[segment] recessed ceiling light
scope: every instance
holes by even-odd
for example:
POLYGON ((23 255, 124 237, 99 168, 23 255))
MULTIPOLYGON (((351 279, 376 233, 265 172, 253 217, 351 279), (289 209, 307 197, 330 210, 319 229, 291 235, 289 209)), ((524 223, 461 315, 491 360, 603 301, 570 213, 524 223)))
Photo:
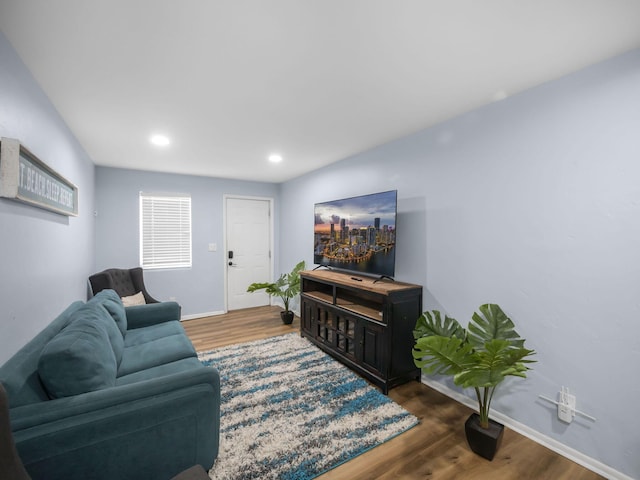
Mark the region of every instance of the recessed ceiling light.
POLYGON ((168 146, 170 144, 170 140, 167 136, 159 134, 155 134, 150 137, 150 142, 155 145, 157 146, 164 147, 168 146))
POLYGON ((503 90, 499 90, 494 93, 492 97, 492 101, 497 102, 506 99, 508 96, 507 92, 503 90))
POLYGON ((268 157, 268 158, 270 162, 274 163, 278 163, 282 161, 282 156, 278 154, 273 154, 268 157))

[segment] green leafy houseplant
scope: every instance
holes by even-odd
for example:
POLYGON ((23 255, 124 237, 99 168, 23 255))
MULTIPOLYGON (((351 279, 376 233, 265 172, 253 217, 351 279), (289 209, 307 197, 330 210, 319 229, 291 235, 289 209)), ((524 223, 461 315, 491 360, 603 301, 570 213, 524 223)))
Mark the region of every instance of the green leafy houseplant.
MULTIPOLYGON (((304 259, 296 265, 290 273, 282 274, 277 281, 272 283, 264 282, 253 283, 247 288, 247 292, 253 292, 264 289, 266 293, 271 296, 275 295, 283 300, 284 308, 284 313, 290 313, 289 304, 290 306, 290 300, 300 293, 301 288, 300 279, 300 273, 305 267, 304 259)), ((294 316, 288 315, 292 321, 294 316)), ((284 314, 282 317, 284 322, 285 317, 284 314)))
POLYGON ((516 376, 526 378, 527 364, 534 361, 527 358, 536 353, 524 347, 525 340, 520 338, 511 321, 497 304, 485 304, 479 307, 480 313, 474 313, 466 330, 456 320, 445 315, 444 320, 439 311, 426 312, 418 319, 414 333, 415 345, 413 351, 414 362, 424 373, 451 375, 455 384, 464 388, 474 388, 478 400, 480 426, 485 429, 489 429, 489 414, 491 402, 497 386, 508 376, 516 376))

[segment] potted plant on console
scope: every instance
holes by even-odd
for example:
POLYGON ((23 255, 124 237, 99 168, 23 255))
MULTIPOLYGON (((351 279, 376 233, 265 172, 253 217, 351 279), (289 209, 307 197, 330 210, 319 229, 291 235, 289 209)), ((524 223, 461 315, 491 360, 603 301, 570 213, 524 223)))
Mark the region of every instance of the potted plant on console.
POLYGON ((284 305, 284 311, 279 313, 284 324, 292 324, 294 317, 294 313, 289 309, 289 305, 292 298, 299 294, 301 289, 300 280, 300 273, 305 267, 304 259, 296 265, 291 272, 280 276, 277 281, 272 283, 266 282, 261 282, 253 283, 247 288, 247 292, 252 292, 264 289, 270 296, 274 295, 280 297, 284 305))
POLYGON ((534 361, 526 358, 536 353, 524 347, 524 341, 515 330, 514 324, 497 304, 485 304, 479 307, 480 314, 475 312, 466 330, 456 320, 445 315, 444 320, 439 311, 426 312, 418 319, 414 333, 415 344, 413 351, 414 363, 425 373, 451 375, 455 384, 464 388, 475 388, 478 404, 478 412, 471 415, 465 423, 465 433, 470 447, 474 452, 487 459, 492 460, 501 442, 504 425, 489 419, 490 405, 497 386, 509 375, 526 378, 527 364, 534 361))

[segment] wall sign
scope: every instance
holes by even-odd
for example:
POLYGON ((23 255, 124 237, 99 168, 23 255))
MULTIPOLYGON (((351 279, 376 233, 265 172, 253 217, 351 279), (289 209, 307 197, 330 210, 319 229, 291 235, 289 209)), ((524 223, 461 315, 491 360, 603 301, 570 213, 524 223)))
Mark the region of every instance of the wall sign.
POLYGON ((45 164, 23 146, 16 139, 0 138, 0 197, 10 198, 61 214, 69 216, 78 216, 78 188, 45 164))

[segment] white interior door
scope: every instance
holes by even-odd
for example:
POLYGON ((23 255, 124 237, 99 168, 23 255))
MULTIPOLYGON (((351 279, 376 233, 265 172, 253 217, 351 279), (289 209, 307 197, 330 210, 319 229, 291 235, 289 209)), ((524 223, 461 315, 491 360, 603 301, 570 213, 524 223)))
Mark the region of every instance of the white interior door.
POLYGON ((268 295, 262 291, 247 294, 247 286, 255 282, 271 282, 272 223, 270 214, 272 201, 268 199, 259 199, 232 197, 226 197, 225 207, 226 221, 226 238, 227 298, 227 309, 231 310, 268 305, 270 300, 268 295))

